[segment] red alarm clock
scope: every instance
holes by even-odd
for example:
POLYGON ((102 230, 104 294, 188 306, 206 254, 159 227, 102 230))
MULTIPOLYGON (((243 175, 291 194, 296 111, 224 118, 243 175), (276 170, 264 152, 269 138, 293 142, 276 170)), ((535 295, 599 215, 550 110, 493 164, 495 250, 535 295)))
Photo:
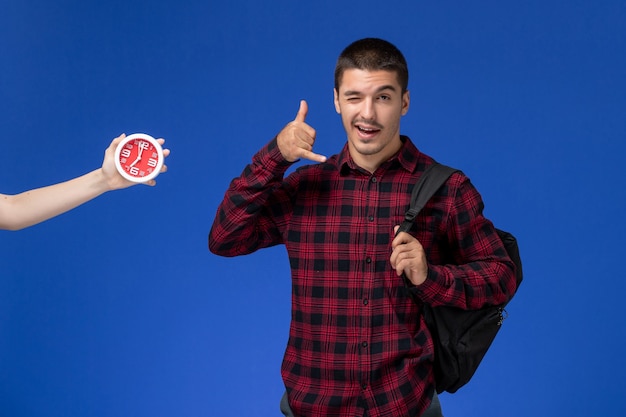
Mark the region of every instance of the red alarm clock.
POLYGON ((137 133, 128 136, 121 141, 117 147, 115 153, 115 164, 118 171, 124 178, 130 181, 138 183, 143 183, 155 178, 159 174, 164 162, 164 157, 162 147, 152 136, 141 133, 137 133))

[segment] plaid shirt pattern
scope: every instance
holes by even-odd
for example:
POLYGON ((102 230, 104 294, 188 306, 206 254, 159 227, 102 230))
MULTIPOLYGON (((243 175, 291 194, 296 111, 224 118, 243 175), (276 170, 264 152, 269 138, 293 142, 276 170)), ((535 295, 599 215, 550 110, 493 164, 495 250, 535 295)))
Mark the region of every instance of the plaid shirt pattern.
POLYGON ((389 265, 394 226, 400 224, 409 205, 412 186, 433 159, 419 151, 407 137, 402 137, 403 145, 399 153, 372 174, 357 167, 351 159, 347 147, 324 163, 301 167, 285 178, 284 174, 290 165, 281 156, 275 139, 258 152, 240 176, 232 181, 218 210, 209 237, 209 249, 218 255, 231 256, 247 254, 261 248, 279 244, 286 246, 292 273, 292 316, 289 338, 282 366, 282 374, 294 415, 308 417, 361 416, 367 411, 369 417, 418 416, 429 406, 434 390, 432 366, 433 346, 431 336, 422 319, 419 306, 406 293, 413 291, 421 301, 434 305, 452 305, 467 309, 502 303, 515 293, 514 268, 491 222, 483 217, 483 200, 465 175, 456 172, 421 212, 412 231, 424 247, 429 264, 428 278, 421 286, 408 288, 389 265))

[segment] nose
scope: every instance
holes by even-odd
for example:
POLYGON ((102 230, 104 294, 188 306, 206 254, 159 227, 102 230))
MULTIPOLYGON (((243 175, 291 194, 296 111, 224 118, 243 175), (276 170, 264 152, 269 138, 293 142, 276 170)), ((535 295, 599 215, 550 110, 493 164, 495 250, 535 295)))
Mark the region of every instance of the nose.
POLYGON ((375 120, 375 113, 374 100, 369 97, 362 101, 361 113, 361 117, 366 120, 375 120))

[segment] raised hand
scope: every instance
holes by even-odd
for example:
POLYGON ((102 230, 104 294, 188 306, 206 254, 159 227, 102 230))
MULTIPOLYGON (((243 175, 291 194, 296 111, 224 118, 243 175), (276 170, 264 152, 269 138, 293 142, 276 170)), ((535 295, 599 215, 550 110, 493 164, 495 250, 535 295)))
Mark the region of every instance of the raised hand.
POLYGON ((277 141, 280 152, 287 161, 292 162, 302 158, 317 162, 325 162, 327 158, 325 156, 317 154, 312 151, 316 135, 316 131, 305 122, 308 111, 308 105, 305 100, 301 100, 299 109, 295 119, 284 127, 277 137, 277 141))

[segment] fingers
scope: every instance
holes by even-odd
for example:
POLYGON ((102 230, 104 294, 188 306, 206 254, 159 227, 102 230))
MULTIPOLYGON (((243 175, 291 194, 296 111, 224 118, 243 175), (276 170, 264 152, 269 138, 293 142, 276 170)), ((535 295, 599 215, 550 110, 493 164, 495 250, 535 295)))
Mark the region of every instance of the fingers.
POLYGON ((322 163, 326 161, 326 157, 317 153, 313 152, 313 148, 315 141, 316 134, 315 130, 306 125, 304 126, 310 129, 305 129, 301 131, 294 131, 294 137, 295 155, 300 158, 322 163))
POLYGON ((294 162, 301 158, 317 162, 325 162, 327 158, 325 156, 314 153, 313 148, 316 136, 315 130, 305 122, 308 112, 308 103, 301 99, 299 109, 294 120, 285 126, 285 128, 278 134, 277 138, 278 148, 285 159, 290 162, 294 162))
POLYGON ((401 244, 399 245, 392 245, 393 249, 392 253, 390 257, 390 263, 392 267, 396 272, 397 275, 399 276, 408 271, 410 266, 411 260, 414 257, 408 244, 401 244))
POLYGON ((315 137, 308 135, 303 135, 296 140, 294 152, 296 159, 305 159, 321 163, 325 162, 328 159, 324 156, 313 152, 313 145, 315 141, 315 137))
POLYGON ((392 249, 395 249, 401 245, 413 243, 411 242, 417 242, 417 239, 416 239, 408 233, 404 232, 398 233, 399 225, 395 225, 397 226, 394 226, 394 237, 392 241, 392 249))
POLYGON ((117 146, 126 136, 123 132, 121 135, 117 137, 112 140, 109 146, 105 151, 105 155, 106 153, 107 152, 114 152, 117 146))
MULTIPOLYGON (((167 158, 170 154, 171 153, 170 149, 164 148, 163 149, 163 154, 164 158, 167 158)), ((163 173, 167 172, 168 168, 166 164, 164 163, 160 169, 160 173, 163 173)), ((156 184, 156 180, 154 179, 144 183, 147 185, 151 186, 155 186, 156 184)), ((161 138, 160 138, 156 140, 162 147, 165 143, 165 139, 161 138)))
POLYGON ((315 141, 316 133, 314 129, 305 123, 305 120, 308 113, 308 104, 305 100, 301 100, 299 109, 294 122, 298 122, 303 124, 302 128, 303 128, 304 135, 299 135, 301 140, 299 158, 301 158, 321 163, 325 162, 327 158, 323 155, 317 154, 312 151, 313 145, 315 141))
POLYGON ((125 133, 122 133, 122 134, 112 140, 111 145, 112 146, 116 146, 126 137, 125 133))
POLYGON ((395 269, 398 276, 404 272, 404 265, 400 262, 407 256, 404 254, 408 253, 408 249, 406 243, 408 243, 407 237, 411 237, 408 234, 404 233, 405 236, 402 234, 398 235, 399 225, 395 225, 393 231, 394 229, 394 237, 392 241, 392 253, 390 258, 391 266, 395 269))
MULTIPOLYGON (((427 260, 422 246, 418 240, 406 232, 400 232, 392 241, 392 253, 390 257, 390 262, 392 267, 398 276, 404 274, 414 285, 418 285, 424 282, 426 278, 428 270, 427 260)), ((399 226, 394 226, 394 233, 397 233, 399 226)))
MULTIPOLYGON (((169 156, 170 154, 170 149, 164 148, 163 149, 163 154, 165 158, 169 156)), ((165 139, 161 138, 157 139, 157 141, 163 148, 164 142, 165 144, 165 139)), ((165 171, 160 171, 163 172, 165 171)))
POLYGON ((294 121, 304 123, 308 112, 308 105, 305 99, 300 101, 300 106, 298 112, 294 121))
POLYGON ((301 157, 304 159, 310 160, 316 162, 322 163, 326 161, 327 159, 325 156, 314 153, 310 151, 303 151, 301 157))

